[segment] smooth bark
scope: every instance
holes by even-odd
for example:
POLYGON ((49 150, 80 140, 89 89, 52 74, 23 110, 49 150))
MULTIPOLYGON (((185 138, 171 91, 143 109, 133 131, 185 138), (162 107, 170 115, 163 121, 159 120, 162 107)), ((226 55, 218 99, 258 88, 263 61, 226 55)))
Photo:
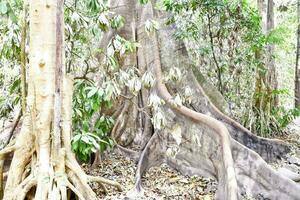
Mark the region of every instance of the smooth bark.
POLYGON ((296 58, 295 75, 295 107, 299 107, 300 105, 300 69, 299 65, 300 51, 300 1, 298 0, 297 3, 297 20, 298 24, 297 31, 297 43, 296 58))

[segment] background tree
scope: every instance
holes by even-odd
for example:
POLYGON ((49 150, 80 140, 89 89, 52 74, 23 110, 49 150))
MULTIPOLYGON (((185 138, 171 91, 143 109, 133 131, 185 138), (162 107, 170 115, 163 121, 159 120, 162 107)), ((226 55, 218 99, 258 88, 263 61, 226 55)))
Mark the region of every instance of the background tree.
POLYGON ((300 83, 299 76, 300 78, 299 63, 300 45, 300 1, 297 1, 297 17, 298 21, 297 38, 297 47, 296 60, 295 77, 295 107, 299 107, 300 105, 300 83))

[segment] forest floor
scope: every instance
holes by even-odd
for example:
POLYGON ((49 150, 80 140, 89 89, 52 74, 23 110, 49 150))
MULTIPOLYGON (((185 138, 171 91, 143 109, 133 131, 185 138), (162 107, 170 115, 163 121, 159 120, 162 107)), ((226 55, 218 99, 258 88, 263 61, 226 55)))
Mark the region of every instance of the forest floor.
MULTIPOLYGON (((160 166, 152 168, 146 172, 142 179, 142 184, 144 191, 144 197, 137 197, 138 200, 189 200, 191 199, 196 200, 211 200, 213 199, 217 184, 214 180, 197 176, 187 177, 189 176, 184 176, 164 164, 160 166)), ((108 187, 109 194, 105 195, 100 185, 95 182, 92 186, 97 193, 100 199, 111 200, 115 200, 126 199, 126 194, 134 187, 134 179, 136 168, 136 164, 131 160, 117 153, 111 152, 106 159, 102 160, 101 165, 91 170, 90 166, 86 165, 84 167, 87 173, 94 175, 98 175, 118 182, 122 185, 124 190, 123 192, 119 192, 114 188, 108 187)))
MULTIPOLYGON (((217 185, 215 180, 197 176, 185 176, 164 164, 160 165, 162 166, 150 168, 142 178, 142 184, 144 191, 144 196, 136 198, 138 200, 213 200, 217 185)), ((127 193, 134 187, 134 179, 136 168, 136 163, 129 159, 114 151, 112 151, 102 160, 100 165, 92 169, 90 165, 83 165, 83 167, 88 174, 101 176, 118 182, 121 184, 124 190, 123 192, 119 192, 114 188, 108 186, 108 194, 104 194, 103 189, 97 183, 93 183, 92 187, 96 192, 100 199, 111 200, 119 200, 123 199, 126 200, 127 193)), ((285 168, 298 174, 300 174, 300 150, 295 143, 295 150, 288 157, 288 159, 272 165, 274 169, 285 168)), ((292 133, 285 137, 290 141, 298 141, 300 144, 300 118, 293 122, 289 128, 292 133)))
MULTIPOLYGON (((154 167, 148 170, 142 179, 142 184, 144 191, 144 197, 139 197, 135 200, 213 200, 217 185, 215 180, 197 176, 185 176, 164 164, 158 167, 154 167)), ((100 199, 109 200, 126 200, 127 193, 134 187, 134 180, 136 168, 136 163, 129 159, 114 151, 110 151, 101 162, 101 164, 93 169, 89 165, 83 164, 83 167, 88 174, 100 176, 119 182, 122 186, 124 190, 123 192, 118 192, 114 187, 107 187, 109 193, 105 195, 101 187, 101 186, 96 183, 92 183, 92 187, 100 199)), ((300 150, 299 146, 300 142, 300 118, 299 118, 289 125, 290 134, 286 135, 283 139, 291 142, 294 144, 295 148, 291 155, 289 155, 287 160, 285 160, 280 163, 272 164, 275 169, 285 168, 298 174, 300 174, 300 150)))

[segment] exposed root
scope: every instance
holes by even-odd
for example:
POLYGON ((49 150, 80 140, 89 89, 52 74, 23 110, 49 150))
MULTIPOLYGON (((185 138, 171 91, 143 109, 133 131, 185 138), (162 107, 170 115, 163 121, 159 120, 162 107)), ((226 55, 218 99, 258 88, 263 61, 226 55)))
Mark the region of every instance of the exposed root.
MULTIPOLYGON (((88 183, 93 181, 99 183, 103 189, 106 194, 107 190, 104 184, 116 187, 120 191, 122 191, 122 187, 119 183, 100 177, 96 177, 85 174, 77 163, 74 166, 74 163, 68 161, 65 166, 69 168, 68 173, 58 174, 60 176, 54 175, 54 171, 50 177, 50 181, 47 188, 46 187, 47 191, 44 191, 47 195, 49 199, 56 199, 59 197, 64 200, 68 199, 67 198, 67 187, 76 194, 79 199, 93 200, 97 199, 94 192, 91 189, 88 183), (71 179, 72 183, 68 180, 71 179)), ((27 196, 29 191, 38 184, 37 180, 38 174, 34 175, 35 171, 31 171, 31 172, 17 187, 12 190, 12 194, 5 197, 5 199, 10 200, 24 200, 27 196)))
POLYGON ((136 162, 138 161, 140 156, 140 152, 135 151, 124 147, 120 145, 116 144, 116 146, 120 152, 122 154, 127 157, 131 158, 131 159, 136 161, 136 162))
POLYGON ((218 175, 219 175, 218 179, 224 183, 219 185, 218 192, 223 195, 225 199, 235 200, 238 199, 238 188, 236 179, 235 174, 234 164, 230 147, 230 135, 226 127, 219 121, 209 116, 194 111, 184 106, 177 106, 172 103, 172 96, 171 96, 163 82, 161 68, 158 39, 155 33, 153 38, 154 46, 154 69, 157 80, 156 81, 156 87, 161 98, 165 100, 171 108, 179 113, 184 116, 191 119, 200 124, 204 124, 210 128, 216 133, 218 138, 221 145, 222 157, 222 165, 221 170, 224 172, 219 171, 218 175))
MULTIPOLYGON (((186 174, 195 174, 209 176, 217 179, 219 184, 216 199, 236 200, 240 198, 242 193, 247 192, 251 195, 257 195, 261 193, 267 197, 271 197, 276 200, 275 196, 285 199, 299 199, 296 192, 300 189, 294 182, 279 175, 266 164, 259 155, 246 147, 256 149, 266 160, 270 161, 278 155, 268 148, 273 144, 269 141, 254 137, 237 123, 225 116, 211 112, 212 110, 206 109, 207 112, 197 112, 185 106, 174 104, 173 97, 169 92, 163 80, 162 67, 170 68, 169 64, 175 64, 169 59, 170 63, 164 62, 162 66, 161 59, 166 58, 177 56, 168 52, 176 52, 178 46, 175 41, 169 45, 170 41, 166 38, 172 37, 171 27, 159 30, 159 36, 155 33, 146 37, 143 28, 138 29, 138 40, 141 44, 142 48, 138 48, 138 55, 146 61, 145 65, 150 69, 153 67, 156 80, 155 90, 158 95, 165 101, 167 105, 162 107, 166 117, 167 125, 164 129, 161 139, 149 142, 141 155, 137 170, 135 190, 137 191, 141 190, 140 177, 145 170, 155 163, 164 162, 186 174), (163 153, 163 158, 158 158, 158 154, 169 144, 179 149, 173 158, 163 153), (174 126, 179 126, 181 134, 185 141, 178 143, 171 139, 174 126), (269 194, 272 189, 276 191, 274 195, 269 194), (154 147, 161 142, 163 147, 154 147), (243 146, 234 140, 237 140, 248 147, 243 146), (268 147, 263 147, 264 142, 267 144, 270 143, 268 147), (159 47, 165 48, 164 50, 159 47)), ((144 21, 150 17, 155 18, 153 9, 151 3, 143 7, 139 18, 141 23, 139 27, 143 27, 144 21)), ((273 143, 280 150, 280 154, 286 151, 284 145, 273 143)), ((157 11, 158 18, 161 19, 163 14, 157 11)), ((190 78, 183 81, 190 82, 190 78)), ((181 63, 176 66, 183 65, 181 63)))
POLYGON ((66 181, 66 186, 69 188, 75 193, 73 194, 76 194, 79 199, 84 200, 85 199, 82 193, 67 180, 66 181))
POLYGON ((109 180, 102 177, 97 176, 93 176, 87 175, 88 181, 91 182, 97 182, 113 186, 117 188, 119 190, 117 191, 121 191, 123 190, 121 185, 118 183, 114 181, 109 180))
MULTIPOLYGON (((48 159, 49 167, 46 168, 47 171, 41 171, 41 163, 45 161, 40 159, 41 149, 42 148, 46 147, 37 143, 34 136, 36 135, 35 129, 35 125, 29 116, 25 117, 21 131, 17 138, 15 146, 7 147, 0 156, 3 157, 4 153, 11 151, 16 145, 14 156, 11 165, 11 169, 9 172, 4 194, 4 200, 16 200, 15 194, 20 194, 17 199, 22 199, 27 198, 30 194, 31 188, 36 187, 35 192, 35 199, 51 199, 60 199, 67 200, 68 192, 67 187, 77 195, 79 199, 92 200, 98 199, 95 193, 88 184, 88 178, 94 181, 100 182, 100 185, 103 185, 104 191, 107 191, 103 184, 109 184, 121 189, 121 187, 118 183, 98 177, 94 178, 87 176, 75 159, 75 156, 71 150, 70 138, 71 132, 71 100, 72 95, 66 94, 66 97, 63 102, 64 106, 63 114, 64 118, 62 125, 62 136, 61 134, 62 145, 59 149, 58 153, 48 159)), ((68 86, 71 87, 73 83, 69 82, 68 86)), ((64 89, 64 91, 71 91, 71 89, 64 89)))
POLYGON ((13 146, 6 147, 2 150, 0 152, 0 156, 2 156, 6 154, 10 153, 16 150, 16 145, 11 145, 13 146))
POLYGON ((16 190, 16 195, 15 199, 18 200, 23 200, 25 199, 28 192, 35 186, 36 186, 37 182, 37 179, 36 178, 32 176, 28 176, 18 187, 16 190))
POLYGON ((4 171, 4 166, 5 156, 0 156, 0 199, 4 198, 3 197, 4 187, 3 181, 4 177, 3 169, 4 171))
MULTIPOLYGON (((191 105, 194 110, 198 112, 204 113, 208 113, 212 114, 215 118, 224 123, 229 131, 230 135, 236 140, 242 144, 258 153, 262 158, 268 162, 272 162, 285 157, 291 150, 290 146, 286 143, 280 140, 274 139, 263 138, 255 135, 251 133, 251 132, 236 121, 231 118, 219 110, 212 102, 209 97, 205 92, 205 88, 200 85, 198 80, 195 76, 201 76, 200 72, 195 69, 189 71, 189 83, 191 87, 195 88, 200 97, 204 97, 204 101, 197 97, 196 100, 191 105)), ((206 88, 206 90, 213 90, 213 88, 209 87, 211 88, 206 88)))
MULTIPOLYGON (((81 181, 88 183, 89 182, 101 182, 99 183, 110 185, 115 187, 120 191, 122 191, 122 186, 118 183, 114 181, 109 180, 101 177, 96 177, 88 175, 87 175, 83 172, 81 168, 78 168, 78 166, 75 166, 70 162, 65 163, 67 164, 68 168, 69 168, 73 171, 74 175, 75 177, 75 175, 79 177, 81 181)), ((73 176, 72 174, 71 176, 73 176)))
POLYGON ((99 182, 99 183, 103 190, 104 194, 108 194, 108 191, 106 187, 103 183, 99 182))

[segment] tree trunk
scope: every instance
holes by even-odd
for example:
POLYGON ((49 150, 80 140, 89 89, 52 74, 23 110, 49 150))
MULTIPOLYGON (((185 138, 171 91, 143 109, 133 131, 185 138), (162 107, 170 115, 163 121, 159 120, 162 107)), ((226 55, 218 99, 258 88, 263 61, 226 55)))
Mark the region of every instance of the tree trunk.
POLYGON ((21 104, 22 112, 25 113, 26 111, 26 66, 27 62, 26 53, 25 49, 26 51, 27 25, 27 20, 26 22, 27 16, 27 2, 28 1, 24 0, 23 7, 23 16, 21 30, 21 44, 20 48, 21 50, 20 54, 21 70, 21 104))
MULTIPOLYGON (((274 44, 267 44, 266 50, 266 54, 264 54, 264 51, 260 49, 256 50, 255 56, 259 63, 256 69, 256 73, 255 92, 253 97, 254 101, 253 111, 255 115, 255 118, 257 118, 256 123, 260 123, 260 130, 255 132, 262 136, 266 133, 265 126, 269 125, 271 120, 270 117, 272 109, 279 104, 279 100, 278 95, 274 95, 274 90, 278 89, 277 71, 276 69, 274 57, 274 44)), ((258 0, 257 3, 259 14, 262 18, 261 25, 262 33, 266 35, 270 34, 274 28, 274 4, 273 0, 258 0)), ((255 131, 257 125, 253 124, 252 126, 255 131)))
POLYGON ((64 31, 63 10, 63 0, 53 0, 49 1, 31 0, 29 12, 30 14, 30 61, 28 87, 27 108, 24 114, 21 131, 17 136, 15 144, 10 144, 4 149, 0 151, 1 161, 2 163, 5 153, 14 152, 4 191, 3 200, 24 199, 32 193, 37 200, 58 199, 66 200, 68 189, 77 195, 79 199, 94 200, 98 198, 87 183, 93 181, 109 184, 117 187, 121 189, 119 184, 99 177, 92 177, 85 174, 76 161, 75 157, 71 150, 70 140, 71 136, 71 128, 72 90, 72 81, 66 74, 64 64, 64 43, 63 35, 64 31))
MULTIPOLYGON (((217 109, 204 92, 215 88, 209 88, 203 89, 195 77, 191 63, 184 44, 172 38, 177 27, 165 25, 167 14, 160 11, 154 10, 151 2, 144 6, 136 5, 135 1, 129 0, 122 0, 112 6, 115 12, 136 13, 132 21, 126 22, 134 24, 135 29, 123 29, 116 32, 127 39, 131 39, 132 31, 136 33, 136 39, 140 45, 136 53, 137 67, 151 71, 155 75, 156 81, 155 85, 148 94, 156 94, 166 102, 161 107, 167 123, 164 128, 153 130, 151 139, 143 138, 147 146, 140 148, 140 153, 118 146, 121 151, 139 158, 136 176, 136 183, 131 195, 140 194, 142 190, 141 177, 146 170, 164 162, 185 174, 206 176, 216 178, 219 183, 216 199, 228 200, 241 199, 243 194, 251 195, 255 198, 262 194, 264 198, 277 199, 299 199, 298 192, 300 188, 296 183, 286 177, 281 176, 266 163, 282 158, 290 151, 290 147, 281 141, 261 138, 254 135, 249 131, 217 109), (193 89, 192 101, 183 105, 177 105, 173 102, 175 94, 183 94, 186 88, 193 89), (178 83, 163 81, 163 75, 168 73, 174 67, 179 68, 184 75, 178 83), (150 34, 146 34, 144 26, 147 19, 157 20, 161 26, 157 32, 150 34)), ((101 44, 103 48, 114 33, 110 32, 105 35, 101 44)), ((128 131, 115 132, 117 128, 113 128, 113 135, 128 135, 128 131)), ((133 110, 126 104, 120 103, 129 114, 133 110)), ((125 115, 121 114, 116 117, 116 122, 125 115)), ((133 107, 139 106, 129 101, 133 107)), ((126 127, 121 130, 129 130, 130 127, 126 127)), ((150 135, 145 133, 145 128, 142 135, 150 135)), ((136 96, 137 100, 138 103, 140 96, 136 96)), ((138 131, 133 131, 132 136, 138 131)), ((143 108, 138 107, 138 111, 143 108)), ((154 115, 155 110, 151 110, 154 115)), ((117 122, 115 126, 120 126, 117 122)))
MULTIPOLYGON (((266 62, 267 70, 267 87, 269 87, 269 92, 272 93, 273 91, 278 89, 277 71, 276 69, 274 57, 274 51, 275 47, 274 44, 269 44, 267 48, 268 49, 267 64, 266 62)), ((270 34, 274 29, 274 1, 272 0, 268 0, 267 17, 267 34, 270 34)), ((272 94, 271 96, 272 96, 271 102, 272 100, 271 105, 273 105, 278 106, 279 100, 278 95, 275 95, 274 98, 272 94)))
POLYGON ((295 107, 300 107, 300 70, 299 65, 300 47, 300 1, 298 0, 297 3, 297 18, 298 22, 297 39, 297 48, 296 59, 295 76, 295 107))
POLYGON ((267 8, 266 1, 267 0, 257 0, 257 6, 259 14, 260 15, 262 20, 261 23, 262 32, 265 33, 267 32, 267 11, 266 6, 267 8))

